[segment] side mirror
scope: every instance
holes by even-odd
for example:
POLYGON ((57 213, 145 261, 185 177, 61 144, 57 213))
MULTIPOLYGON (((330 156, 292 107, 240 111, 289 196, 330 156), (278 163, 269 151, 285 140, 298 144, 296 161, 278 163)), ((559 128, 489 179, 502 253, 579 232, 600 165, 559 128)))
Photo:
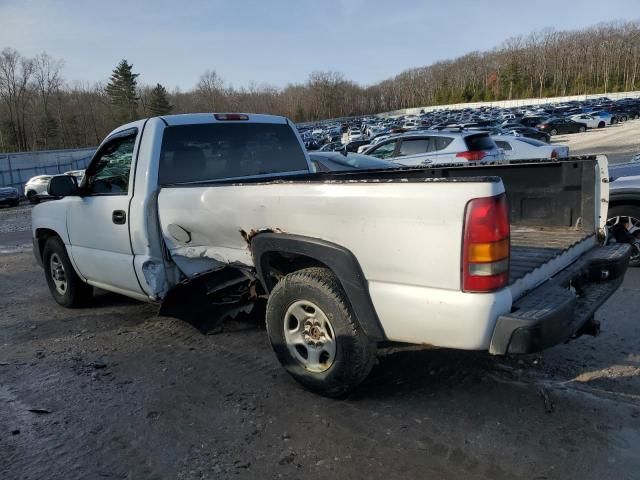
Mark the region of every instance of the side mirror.
POLYGON ((77 179, 70 175, 63 174, 52 177, 48 186, 48 194, 53 197, 61 198, 67 196, 78 195, 78 188, 77 179))

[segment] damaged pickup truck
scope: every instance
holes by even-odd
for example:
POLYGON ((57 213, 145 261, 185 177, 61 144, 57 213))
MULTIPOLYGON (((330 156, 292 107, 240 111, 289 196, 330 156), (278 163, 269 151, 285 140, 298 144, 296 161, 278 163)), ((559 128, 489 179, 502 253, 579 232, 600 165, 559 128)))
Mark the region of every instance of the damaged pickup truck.
POLYGON ((55 176, 48 192, 59 199, 39 205, 33 209, 34 250, 55 301, 70 308, 90 299, 94 287, 188 311, 208 302, 221 310, 267 297, 266 320, 268 337, 282 366, 305 387, 328 396, 340 396, 354 387, 370 373, 379 345, 403 343, 510 354, 536 352, 584 333, 597 333, 594 311, 621 285, 630 255, 629 244, 605 245, 608 190, 606 157, 571 158, 558 161, 520 161, 496 165, 470 164, 427 168, 311 173, 309 160, 294 124, 282 117, 247 114, 193 114, 150 118, 125 125, 112 132, 98 148, 80 185, 73 176, 55 176))

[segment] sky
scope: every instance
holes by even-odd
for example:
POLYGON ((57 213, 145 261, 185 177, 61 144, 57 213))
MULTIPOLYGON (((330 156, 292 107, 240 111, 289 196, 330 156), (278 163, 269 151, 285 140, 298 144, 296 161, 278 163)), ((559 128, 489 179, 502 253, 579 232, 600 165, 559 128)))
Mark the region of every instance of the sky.
POLYGON ((577 29, 607 21, 640 20, 640 0, 508 0, 422 0, 172 0, 57 0, 0 0, 0 48, 11 47, 28 57, 44 52, 65 62, 63 73, 65 79, 92 83, 107 80, 116 64, 125 57, 140 75, 138 83, 152 85, 159 82, 169 88, 192 89, 205 70, 214 70, 229 84, 238 87, 253 83, 283 87, 289 83, 304 83, 313 70, 337 71, 361 85, 371 85, 408 69, 498 46, 507 38, 549 28, 558 30, 577 29))

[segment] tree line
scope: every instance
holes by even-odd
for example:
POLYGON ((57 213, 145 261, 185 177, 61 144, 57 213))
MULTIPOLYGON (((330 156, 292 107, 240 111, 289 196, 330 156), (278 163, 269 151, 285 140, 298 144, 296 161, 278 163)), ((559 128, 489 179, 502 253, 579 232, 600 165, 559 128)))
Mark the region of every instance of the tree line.
POLYGON ((287 85, 283 88, 253 84, 238 88, 228 85, 216 70, 206 70, 190 91, 174 90, 170 92, 159 82, 155 86, 139 85, 132 64, 123 59, 114 69, 108 81, 90 85, 63 79, 64 62, 45 53, 29 58, 10 48, 4 48, 0 54, 0 151, 23 151, 58 148, 71 148, 96 145, 111 130, 119 124, 140 118, 171 113, 226 111, 238 111, 284 115, 298 122, 376 113, 414 107, 453 103, 640 90, 640 21, 602 24, 577 31, 557 31, 550 29, 508 39, 501 45, 489 51, 473 52, 458 58, 408 70, 374 85, 360 86, 337 72, 312 72, 305 83, 287 85))

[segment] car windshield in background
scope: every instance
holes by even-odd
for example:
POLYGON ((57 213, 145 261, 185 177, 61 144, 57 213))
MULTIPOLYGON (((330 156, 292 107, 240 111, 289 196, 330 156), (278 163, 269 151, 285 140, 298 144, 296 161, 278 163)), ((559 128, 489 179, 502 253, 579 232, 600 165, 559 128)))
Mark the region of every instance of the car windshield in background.
POLYGON ((159 181, 161 185, 179 183, 202 182, 283 173, 308 173, 308 164, 303 150, 294 132, 289 125, 265 123, 212 123, 206 124, 172 126, 165 129, 163 137, 159 169, 159 181))

